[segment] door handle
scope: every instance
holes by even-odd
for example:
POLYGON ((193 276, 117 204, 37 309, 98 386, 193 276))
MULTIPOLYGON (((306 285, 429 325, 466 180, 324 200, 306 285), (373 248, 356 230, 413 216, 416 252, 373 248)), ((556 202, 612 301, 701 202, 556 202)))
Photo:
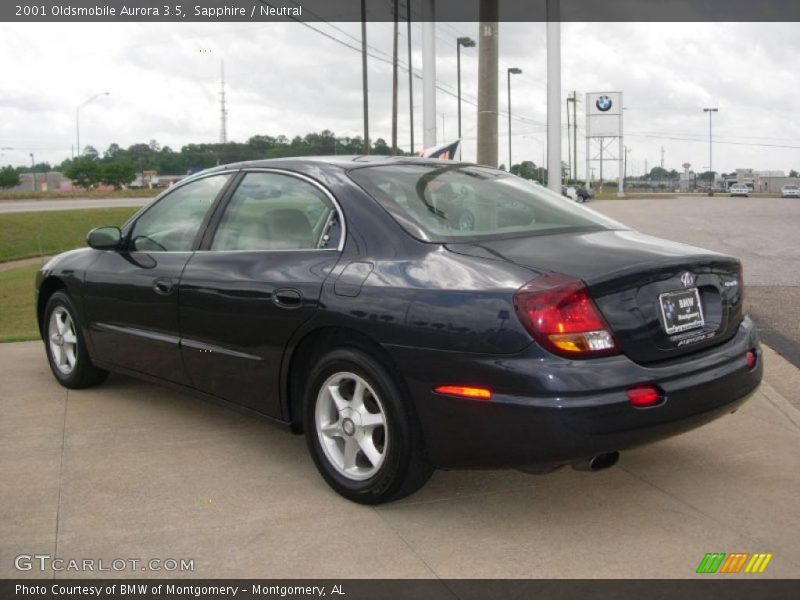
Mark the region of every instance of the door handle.
POLYGON ((290 308, 288 309, 299 308, 302 304, 302 296, 299 291, 292 289, 280 289, 275 291, 273 298, 274 303, 281 308, 290 308))
POLYGON ((153 285, 153 289, 157 294, 165 296, 170 295, 173 291, 174 287, 173 280, 166 278, 159 278, 154 280, 153 285))

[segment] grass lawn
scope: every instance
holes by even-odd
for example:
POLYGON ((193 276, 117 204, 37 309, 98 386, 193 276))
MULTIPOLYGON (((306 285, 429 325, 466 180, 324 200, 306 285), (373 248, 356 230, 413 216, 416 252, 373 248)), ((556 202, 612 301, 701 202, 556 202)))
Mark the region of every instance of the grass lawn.
POLYGON ((34 300, 34 278, 39 266, 29 266, 0 272, 0 342, 18 341, 35 339, 39 338, 35 315, 34 300))
POLYGON ((76 189, 69 191, 4 191, 0 192, 0 200, 21 200, 44 199, 92 198, 127 198, 154 197, 163 191, 163 188, 151 189, 147 188, 142 189, 100 190, 90 190, 76 189))
POLYGON ((0 262, 42 255, 52 254, 71 249, 85 246, 85 237, 90 229, 103 225, 120 225, 139 208, 133 207, 106 208, 0 214, 0 262))

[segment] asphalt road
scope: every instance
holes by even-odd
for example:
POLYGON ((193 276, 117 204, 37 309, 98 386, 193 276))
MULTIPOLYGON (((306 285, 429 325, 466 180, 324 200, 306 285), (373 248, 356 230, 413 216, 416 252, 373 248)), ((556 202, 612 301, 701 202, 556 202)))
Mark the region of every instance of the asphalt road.
POLYGON ((763 340, 793 364, 800 367, 800 243, 797 238, 800 225, 800 200, 775 198, 734 198, 716 197, 681 197, 674 199, 632 200, 605 200, 590 202, 587 206, 646 233, 714 250, 739 257, 744 264, 746 309, 757 324, 763 340))
POLYGON ((72 198, 68 199, 16 200, 0 200, 0 214, 5 213, 32 212, 97 208, 142 206, 150 202, 153 198, 72 198))

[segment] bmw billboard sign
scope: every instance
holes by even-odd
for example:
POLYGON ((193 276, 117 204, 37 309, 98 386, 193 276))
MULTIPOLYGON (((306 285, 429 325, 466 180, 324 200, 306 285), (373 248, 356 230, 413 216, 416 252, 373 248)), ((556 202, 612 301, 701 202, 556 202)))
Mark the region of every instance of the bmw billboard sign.
POLYGON ((602 112, 607 112, 612 107, 613 103, 611 99, 606 95, 602 95, 597 98, 595 104, 598 110, 602 112))
POLYGON ((586 94, 587 133, 587 137, 620 137, 622 133, 622 92, 616 91, 594 92, 586 94))

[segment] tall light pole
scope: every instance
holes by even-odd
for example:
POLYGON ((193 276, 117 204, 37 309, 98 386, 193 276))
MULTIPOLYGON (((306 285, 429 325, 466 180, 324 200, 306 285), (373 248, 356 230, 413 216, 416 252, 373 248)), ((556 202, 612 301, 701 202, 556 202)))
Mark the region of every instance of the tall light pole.
POLYGON ((458 137, 460 140, 462 136, 461 99, 461 66, 460 51, 462 46, 466 48, 469 47, 475 47, 475 41, 468 37, 457 37, 457 87, 458 109, 458 137))
POLYGON ((32 174, 32 190, 36 192, 36 182, 35 163, 34 154, 30 152, 29 156, 30 155, 32 167, 31 176, 32 174))
POLYGON ((412 50, 411 8, 411 0, 406 0, 407 43, 408 61, 408 78, 409 100, 410 145, 410 151, 413 156, 415 151, 414 134, 414 119, 413 96, 413 73, 412 50))
POLYGON ((393 37, 392 76, 392 144, 390 154, 395 155, 397 152, 397 131, 398 109, 398 48, 399 26, 399 5, 398 0, 393 0, 393 37))
POLYGON ((437 145, 436 77, 436 45, 435 0, 422 0, 422 56, 423 78, 423 148, 431 148, 437 145))
POLYGON ((714 176, 712 162, 712 114, 719 111, 717 107, 708 107, 703 109, 703 111, 708 113, 709 117, 709 169, 711 180, 709 186, 709 190, 708 195, 713 197, 713 190, 714 176))
POLYGON ((498 130, 499 126, 498 111, 499 84, 498 61, 498 21, 499 15, 498 0, 481 0, 479 4, 478 71, 477 147, 476 158, 477 163, 494 167, 498 167, 498 130))
POLYGON ((105 92, 97 93, 89 98, 81 104, 76 108, 76 154, 79 158, 81 154, 80 137, 80 121, 79 117, 80 113, 80 110, 98 98, 102 96, 106 96, 110 95, 110 92, 105 92))
POLYGON ((561 53, 560 30, 560 0, 546 0, 546 15, 547 21, 546 30, 547 66, 547 141, 548 163, 548 187, 556 193, 560 193, 562 173, 561 138, 561 53))
POLYGON ((368 155, 370 150, 369 135, 368 95, 367 53, 367 37, 366 14, 366 0, 361 0, 361 41, 362 63, 362 86, 363 108, 363 127, 364 131, 363 150, 363 154, 368 155))
POLYGON ((577 151, 577 119, 576 115, 577 97, 577 92, 573 91, 571 96, 567 96, 567 103, 566 107, 567 111, 567 117, 568 127, 567 131, 568 135, 568 144, 570 144, 569 135, 570 124, 569 109, 570 102, 573 106, 573 114, 572 125, 573 133, 571 150, 572 154, 570 172, 570 177, 577 182, 578 174, 577 151), (574 167, 574 175, 571 173, 574 167))
POLYGON ((508 102, 508 134, 509 160, 508 171, 511 172, 512 160, 512 137, 511 122, 512 118, 511 111, 511 74, 521 74, 522 70, 515 67, 509 67, 507 70, 507 80, 508 102))

